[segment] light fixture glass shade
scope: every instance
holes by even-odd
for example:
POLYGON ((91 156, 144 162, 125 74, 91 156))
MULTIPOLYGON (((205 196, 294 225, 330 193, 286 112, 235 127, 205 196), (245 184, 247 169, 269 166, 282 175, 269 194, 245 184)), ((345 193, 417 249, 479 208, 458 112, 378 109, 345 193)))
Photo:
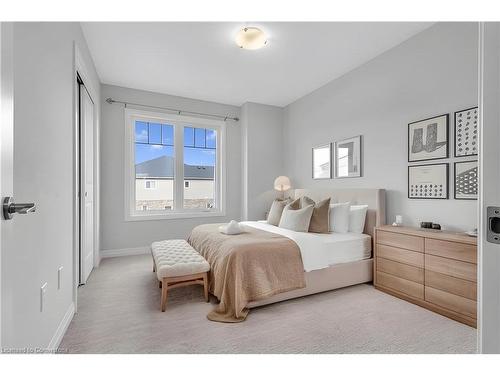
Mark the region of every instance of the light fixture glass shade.
POLYGON ((235 40, 237 45, 241 48, 250 50, 254 50, 262 48, 267 42, 266 36, 264 32, 258 28, 254 27, 245 27, 238 32, 235 40))
POLYGON ((280 176, 276 178, 274 182, 274 189, 278 191, 283 192, 290 189, 291 187, 290 179, 286 176, 280 176))

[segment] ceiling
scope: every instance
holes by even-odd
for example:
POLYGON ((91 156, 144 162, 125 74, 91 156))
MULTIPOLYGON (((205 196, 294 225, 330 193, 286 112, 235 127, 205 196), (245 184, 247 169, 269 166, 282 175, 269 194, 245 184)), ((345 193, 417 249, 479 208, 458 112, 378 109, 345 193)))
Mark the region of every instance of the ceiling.
POLYGON ((252 102, 280 106, 285 106, 290 103, 366 62, 432 25, 432 23, 349 22, 315 23, 228 23, 224 22, 176 23, 129 23, 94 22, 81 24, 102 83, 234 105, 252 102), (258 26, 268 34, 268 45, 256 51, 239 49, 234 42, 235 33, 243 26, 258 26))

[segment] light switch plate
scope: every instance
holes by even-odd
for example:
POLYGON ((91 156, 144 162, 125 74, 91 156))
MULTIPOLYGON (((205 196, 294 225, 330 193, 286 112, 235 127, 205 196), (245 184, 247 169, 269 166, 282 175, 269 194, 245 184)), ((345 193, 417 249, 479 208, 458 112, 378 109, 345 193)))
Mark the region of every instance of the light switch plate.
POLYGON ((41 286, 40 293, 40 312, 43 312, 45 303, 45 297, 47 290, 47 282, 46 282, 41 286))
POLYGON ((58 268, 58 289, 59 291, 62 287, 62 276, 63 266, 62 266, 58 268))

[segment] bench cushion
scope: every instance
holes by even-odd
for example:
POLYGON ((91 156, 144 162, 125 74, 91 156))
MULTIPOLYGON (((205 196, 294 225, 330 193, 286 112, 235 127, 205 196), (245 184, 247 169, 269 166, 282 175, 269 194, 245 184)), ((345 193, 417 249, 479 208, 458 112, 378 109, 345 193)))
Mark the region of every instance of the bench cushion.
POLYGON ((210 266, 206 260, 192 247, 184 240, 165 240, 165 241, 152 242, 151 249, 156 267, 157 278, 161 280, 166 277, 172 277, 185 276, 210 271, 210 266))

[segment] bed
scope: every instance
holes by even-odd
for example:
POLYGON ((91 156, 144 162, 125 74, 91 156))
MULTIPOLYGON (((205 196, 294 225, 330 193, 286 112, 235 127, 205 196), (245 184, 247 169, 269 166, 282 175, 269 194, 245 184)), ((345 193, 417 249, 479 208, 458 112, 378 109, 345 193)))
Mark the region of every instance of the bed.
POLYGON ((246 234, 234 236, 225 236, 215 231, 213 225, 204 225, 194 228, 189 239, 190 244, 206 258, 212 266, 210 286, 210 290, 220 301, 219 307, 207 316, 211 320, 227 322, 238 322, 245 319, 249 309, 281 301, 362 283, 371 282, 373 277, 373 262, 371 256, 374 228, 385 223, 385 189, 296 189, 293 193, 293 197, 307 196, 316 201, 331 198, 331 203, 348 201, 352 204, 367 204, 368 208, 363 234, 345 233, 334 233, 322 234, 294 232, 268 224, 262 221, 243 222, 246 234), (270 286, 251 294, 251 284, 270 286), (245 243, 238 251, 231 251, 237 241, 245 243), (239 306, 229 312, 228 305, 239 306))
POLYGON ((335 260, 327 267, 305 272, 306 287, 278 294, 269 298, 251 302, 246 305, 251 308, 322 292, 373 281, 373 262, 372 255, 374 227, 385 224, 385 189, 324 189, 295 189, 293 197, 297 198, 304 196, 308 196, 317 202, 330 197, 332 203, 349 201, 353 204, 367 204, 368 208, 363 235, 368 236, 369 242, 354 244, 351 249, 355 248, 358 254, 351 254, 353 258, 357 255, 360 259, 352 259, 349 261, 335 260), (370 250, 369 257, 359 257, 364 250, 368 245, 370 250))

